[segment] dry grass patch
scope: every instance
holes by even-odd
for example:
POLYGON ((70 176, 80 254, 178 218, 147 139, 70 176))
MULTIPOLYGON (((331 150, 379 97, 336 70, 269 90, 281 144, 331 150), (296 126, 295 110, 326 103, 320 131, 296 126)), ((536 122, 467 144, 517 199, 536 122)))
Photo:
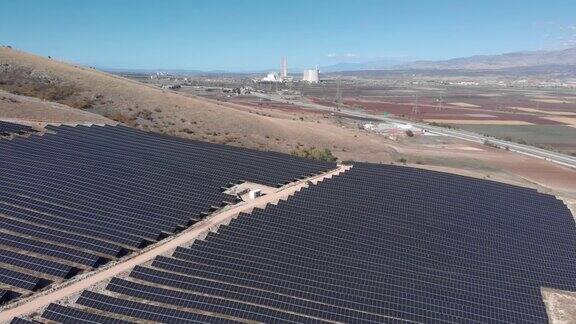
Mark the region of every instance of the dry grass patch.
POLYGON ((531 108, 517 107, 509 107, 512 109, 524 112, 542 113, 543 114, 551 115, 570 116, 576 116, 576 112, 553 111, 549 111, 531 108))
POLYGON ((552 103, 556 104, 569 103, 573 103, 573 101, 569 100, 551 99, 532 99, 532 101, 534 101, 544 103, 552 103))
POLYGON ((450 105, 461 107, 472 108, 476 108, 480 107, 479 105, 469 104, 471 103, 459 102, 454 102, 452 103, 447 103, 450 105))
POLYGON ((564 123, 571 126, 576 126, 576 118, 574 117, 565 117, 555 116, 553 117, 541 117, 544 119, 550 120, 558 122, 564 123))
POLYGON ((460 124, 483 125, 535 125, 528 122, 523 121, 511 120, 461 120, 439 119, 425 119, 426 122, 433 122, 443 124, 460 124))

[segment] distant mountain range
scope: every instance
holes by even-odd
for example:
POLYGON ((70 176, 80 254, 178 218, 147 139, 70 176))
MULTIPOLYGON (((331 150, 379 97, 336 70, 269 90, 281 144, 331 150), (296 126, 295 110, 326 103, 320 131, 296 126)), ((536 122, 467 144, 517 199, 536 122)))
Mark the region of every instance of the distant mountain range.
POLYGON ((412 62, 408 59, 390 59, 383 59, 375 60, 364 62, 347 62, 339 63, 332 65, 324 66, 320 67, 320 70, 325 73, 345 71, 375 70, 390 69, 400 65, 412 62))
POLYGON ((495 70, 519 68, 527 68, 539 66, 571 66, 576 65, 576 47, 562 50, 540 51, 532 51, 516 52, 497 55, 479 55, 461 58, 457 58, 440 61, 422 61, 394 63, 394 60, 388 60, 359 63, 341 63, 321 68, 321 71, 326 72, 358 71, 367 70, 467 70, 471 71, 478 70, 495 70))
MULTIPOLYGON (((391 58, 359 62, 345 62, 320 67, 321 73, 362 72, 368 73, 378 71, 388 74, 395 74, 401 71, 421 72, 433 75, 441 72, 451 74, 455 73, 476 74, 482 72, 482 74, 536 74, 558 73, 562 72, 565 66, 570 75, 574 75, 574 67, 576 67, 576 47, 562 50, 538 51, 529 51, 515 52, 497 55, 480 55, 436 61, 411 61, 407 58, 391 58)), ((200 75, 261 75, 278 69, 272 68, 271 69, 250 71, 200 70, 166 69, 101 69, 113 73, 139 73, 152 74, 158 72, 165 72, 175 75, 189 75, 193 74, 200 75)), ((298 75, 302 72, 303 68, 292 68, 288 71, 293 75, 298 75)))

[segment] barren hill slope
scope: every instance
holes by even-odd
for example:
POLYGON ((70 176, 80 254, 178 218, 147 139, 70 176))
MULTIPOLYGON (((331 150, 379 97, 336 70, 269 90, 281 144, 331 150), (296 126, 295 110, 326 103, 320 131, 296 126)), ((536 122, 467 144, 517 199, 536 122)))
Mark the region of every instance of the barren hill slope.
POLYGON ((0 90, 0 120, 5 121, 28 124, 29 125, 42 127, 45 123, 56 124, 115 124, 117 123, 105 117, 61 104, 32 97, 17 95, 0 90))
POLYGON ((287 152, 300 145, 322 147, 341 150, 340 158, 348 158, 376 154, 379 160, 385 160, 391 150, 388 146, 375 137, 368 137, 359 142, 356 138, 357 134, 327 122, 293 120, 289 115, 262 113, 255 108, 251 113, 244 107, 185 96, 168 90, 164 90, 88 68, 76 66, 7 48, 0 48, 0 88, 10 92, 58 102, 76 108, 96 113, 138 128, 180 136, 255 148, 276 150, 287 152))

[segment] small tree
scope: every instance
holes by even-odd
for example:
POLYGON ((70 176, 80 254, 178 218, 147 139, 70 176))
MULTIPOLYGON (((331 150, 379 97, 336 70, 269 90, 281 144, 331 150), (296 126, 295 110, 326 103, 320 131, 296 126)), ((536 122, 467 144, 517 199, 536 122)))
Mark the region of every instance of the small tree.
POLYGON ((295 149, 291 153, 292 155, 315 160, 320 161, 331 162, 335 162, 337 159, 328 148, 317 148, 313 147, 309 148, 300 147, 295 149))

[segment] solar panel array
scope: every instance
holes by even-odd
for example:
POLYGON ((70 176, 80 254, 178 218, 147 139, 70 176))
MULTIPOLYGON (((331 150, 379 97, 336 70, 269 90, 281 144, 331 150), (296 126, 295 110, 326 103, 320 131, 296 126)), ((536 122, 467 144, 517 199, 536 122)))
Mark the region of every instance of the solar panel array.
POLYGON ((77 274, 100 266, 193 225, 212 211, 234 201, 235 197, 224 194, 221 188, 244 181, 250 181, 275 186, 336 167, 333 163, 316 162, 278 153, 265 152, 174 138, 148 133, 122 126, 49 127, 50 132, 37 136, 0 141, 0 289, 8 291, 0 301, 5 302, 19 295, 26 295, 44 288, 52 282, 60 282, 77 274))
POLYGON ((164 321, 171 319, 197 321, 199 314, 213 316, 205 321, 235 320, 265 322, 389 322, 546 323, 547 316, 540 292, 541 286, 576 291, 576 228, 570 211, 555 197, 524 188, 488 181, 405 167, 356 164, 350 171, 314 186, 277 205, 240 217, 189 247, 179 247, 170 257, 158 256, 150 266, 138 266, 125 278, 113 278, 103 293, 85 291, 71 309, 135 321, 143 320, 164 321))
POLYGON ((23 134, 31 132, 35 132, 34 131, 32 127, 23 125, 2 121, 0 121, 0 135, 5 136, 13 134, 23 134))

